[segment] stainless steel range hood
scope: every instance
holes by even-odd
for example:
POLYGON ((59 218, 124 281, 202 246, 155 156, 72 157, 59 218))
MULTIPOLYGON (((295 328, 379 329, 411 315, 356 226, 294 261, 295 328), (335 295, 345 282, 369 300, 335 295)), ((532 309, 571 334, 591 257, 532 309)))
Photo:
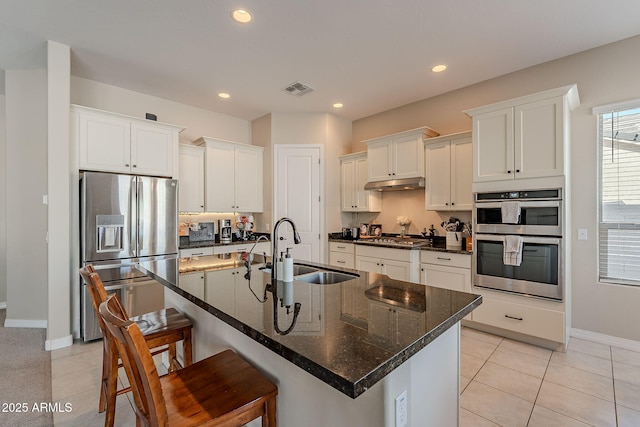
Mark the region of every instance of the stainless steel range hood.
POLYGON ((369 182, 365 185, 364 190, 384 191, 398 191, 402 190, 423 189, 425 188, 425 178, 418 177, 416 178, 398 179, 390 180, 369 182))

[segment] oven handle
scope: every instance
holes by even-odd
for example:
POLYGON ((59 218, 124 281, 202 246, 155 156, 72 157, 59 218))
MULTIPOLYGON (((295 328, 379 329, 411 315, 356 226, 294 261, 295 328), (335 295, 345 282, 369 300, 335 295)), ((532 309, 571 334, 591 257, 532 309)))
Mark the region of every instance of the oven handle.
MULTIPOLYGON (((551 244, 559 245, 561 242, 561 238, 552 237, 548 237, 530 236, 522 236, 523 240, 523 243, 551 244)), ((482 240, 489 241, 493 241, 504 242, 505 235, 483 234, 474 234, 474 240, 477 242, 482 240)))
MULTIPOLYGON (((550 201, 526 201, 510 200, 518 202, 521 208, 534 207, 560 207, 561 201, 554 200, 550 201)), ((498 201, 496 202, 476 202, 475 205, 476 209, 481 208, 501 208, 503 201, 498 201)))

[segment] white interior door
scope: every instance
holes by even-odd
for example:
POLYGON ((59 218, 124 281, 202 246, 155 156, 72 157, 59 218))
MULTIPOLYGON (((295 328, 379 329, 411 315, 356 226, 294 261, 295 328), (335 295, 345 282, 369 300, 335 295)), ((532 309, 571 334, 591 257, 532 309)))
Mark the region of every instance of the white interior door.
POLYGON ((291 228, 288 223, 284 223, 279 230, 278 250, 284 252, 290 246, 294 259, 320 262, 321 244, 321 214, 322 210, 320 198, 321 184, 320 167, 321 147, 313 145, 275 145, 274 184, 274 223, 281 218, 286 217, 291 218, 295 224, 301 238, 301 244, 294 245, 291 228))

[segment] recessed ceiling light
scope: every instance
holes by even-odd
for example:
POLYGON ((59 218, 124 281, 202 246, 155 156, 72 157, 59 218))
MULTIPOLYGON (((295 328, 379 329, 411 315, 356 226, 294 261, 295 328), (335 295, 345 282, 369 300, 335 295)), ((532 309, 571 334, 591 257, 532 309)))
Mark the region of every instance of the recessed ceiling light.
POLYGON ((220 93, 218 93, 218 97, 224 99, 228 99, 230 98, 230 94, 222 92, 220 93))
POLYGON ((250 12, 248 10, 244 9, 237 9, 232 11, 232 17, 236 22, 241 23, 248 23, 252 20, 252 16, 250 12))
POLYGON ((342 108, 343 106, 343 104, 341 103, 334 103, 333 106, 335 108, 342 108))
POLYGON ((437 65, 432 68, 432 72, 434 72, 438 73, 443 71, 447 69, 447 66, 443 64, 439 65, 437 65))

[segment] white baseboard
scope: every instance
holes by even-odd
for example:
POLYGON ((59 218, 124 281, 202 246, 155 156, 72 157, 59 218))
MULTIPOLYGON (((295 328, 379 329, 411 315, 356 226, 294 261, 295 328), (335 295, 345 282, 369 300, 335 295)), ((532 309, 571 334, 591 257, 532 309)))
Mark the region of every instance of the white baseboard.
POLYGON ((6 309, 7 305, 6 306, 6 301, 4 302, 0 302, 0 309, 6 309))
POLYGON ((70 346, 73 344, 73 335, 69 335, 65 337, 52 340, 45 340, 45 350, 49 351, 58 349, 70 346))
POLYGON ((9 327, 18 328, 36 328, 47 329, 47 320, 41 320, 19 319, 5 319, 4 327, 9 328, 9 327))
POLYGON ((571 331, 571 337, 582 339, 629 350, 633 351, 640 352, 640 341, 636 341, 617 337, 584 330, 572 328, 571 331))

